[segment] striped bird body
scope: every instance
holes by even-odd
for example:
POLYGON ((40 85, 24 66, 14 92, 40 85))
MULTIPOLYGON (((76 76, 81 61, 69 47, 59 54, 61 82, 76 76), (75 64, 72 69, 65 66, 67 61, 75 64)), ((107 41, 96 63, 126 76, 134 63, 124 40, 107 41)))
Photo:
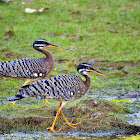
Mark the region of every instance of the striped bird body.
POLYGON ((9 61, 6 61, 0 62, 0 76, 3 77, 10 77, 19 79, 23 80, 30 79, 34 79, 31 81, 36 81, 34 80, 45 77, 49 72, 52 69, 53 65, 53 60, 52 62, 48 61, 47 62, 47 58, 24 58, 20 59, 17 59, 9 61))
POLYGON ((61 47, 51 44, 44 39, 38 38, 33 43, 33 48, 42 53, 47 57, 45 58, 25 58, 12 60, 10 61, 6 61, 0 62, 0 77, 10 77, 20 79, 25 81, 24 85, 25 85, 29 82, 32 82, 43 78, 47 76, 47 75, 53 67, 54 62, 54 58, 53 57, 49 51, 45 50, 45 47, 48 47, 61 48, 61 47))
POLYGON ((79 77, 75 75, 62 75, 60 76, 52 77, 48 79, 44 79, 36 81, 25 86, 21 87, 17 94, 9 98, 8 100, 12 101, 21 99, 27 97, 34 97, 37 99, 54 99, 60 101, 70 101, 75 100, 81 97, 86 93, 87 89, 85 88, 84 81, 79 77))
POLYGON ((48 129, 54 132, 58 132, 62 130, 62 127, 57 131, 54 130, 57 118, 58 118, 59 114, 61 114, 65 121, 65 125, 66 124, 73 128, 77 128, 75 126, 81 123, 81 120, 80 122, 75 124, 71 122, 71 123, 68 121, 66 117, 62 111, 63 106, 68 102, 74 101, 75 100, 81 97, 86 93, 90 86, 90 76, 86 73, 89 72, 94 72, 99 74, 103 76, 107 76, 102 73, 94 69, 91 64, 85 63, 80 63, 77 67, 77 71, 82 75, 84 76, 86 80, 84 82, 79 76, 73 75, 64 75, 48 78, 50 79, 45 79, 39 80, 24 86, 20 88, 20 89, 17 94, 9 98, 8 100, 11 101, 19 100, 26 97, 34 97, 37 99, 54 99, 60 101, 60 104, 57 111, 56 116, 53 123, 51 127, 47 128, 48 129))

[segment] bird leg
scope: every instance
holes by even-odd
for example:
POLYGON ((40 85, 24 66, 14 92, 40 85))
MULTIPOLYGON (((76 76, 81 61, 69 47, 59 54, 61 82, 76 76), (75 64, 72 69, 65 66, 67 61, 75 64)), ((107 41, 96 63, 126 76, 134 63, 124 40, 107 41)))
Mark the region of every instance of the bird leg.
POLYGON ((16 101, 11 102, 9 103, 15 105, 16 103, 16 101))
POLYGON ((73 119, 70 124, 67 119, 63 113, 61 109, 61 114, 64 119, 66 123, 64 124, 66 124, 73 128, 77 128, 74 126, 77 125, 81 123, 81 120, 79 123, 73 124, 72 123, 73 119))
POLYGON ((62 108, 63 106, 61 102, 60 105, 59 105, 57 113, 54 121, 51 127, 47 128, 48 129, 49 129, 54 132, 56 132, 54 133, 58 132, 62 130, 62 127, 57 131, 54 130, 54 128, 57 118, 61 112, 62 110, 62 108))
POLYGON ((64 119, 66 123, 64 124, 66 124, 73 128, 77 128, 74 126, 77 125, 81 123, 81 120, 79 123, 73 124, 72 123, 73 119, 70 124, 67 119, 63 113, 62 110, 63 106, 67 103, 65 102, 61 102, 63 103, 59 103, 61 104, 59 105, 57 113, 54 121, 51 127, 47 128, 48 129, 49 129, 54 132, 56 132, 54 133, 58 132, 62 130, 62 127, 57 131, 54 130, 54 128, 58 115, 59 117, 60 112, 61 114, 64 119))
POLYGON ((44 99, 45 103, 48 104, 52 105, 53 103, 50 102, 46 99, 44 99))
POLYGON ((27 85, 28 81, 29 83, 30 81, 28 78, 23 85, 23 86, 27 85))
MULTIPOLYGON (((48 104, 52 105, 54 103, 50 103, 49 101, 46 100, 48 99, 44 99, 45 103, 48 104)), ((23 85, 23 86, 27 85, 28 82, 30 82, 30 79, 27 79, 23 85)))
MULTIPOLYGON (((45 103, 48 104, 52 105, 54 103, 50 103, 49 101, 46 100, 48 99, 44 99, 45 103)), ((30 82, 30 79, 27 79, 23 85, 23 86, 27 85, 28 82, 30 82)))

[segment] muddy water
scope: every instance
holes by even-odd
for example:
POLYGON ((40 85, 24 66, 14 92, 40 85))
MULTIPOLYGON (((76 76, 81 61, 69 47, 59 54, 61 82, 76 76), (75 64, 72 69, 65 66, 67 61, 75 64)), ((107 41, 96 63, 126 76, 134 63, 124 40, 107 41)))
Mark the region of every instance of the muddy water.
POLYGON ((76 132, 58 133, 44 132, 37 132, 39 131, 29 132, 24 131, 22 132, 12 132, 9 134, 0 134, 0 140, 69 140, 85 140, 89 139, 89 140, 93 139, 104 140, 112 140, 110 139, 119 140, 121 139, 126 140, 140 140, 140 135, 133 135, 129 136, 125 134, 124 136, 124 131, 118 131, 104 132, 96 133, 76 132))
POLYGON ((78 132, 70 132, 64 133, 62 132, 58 133, 44 132, 37 132, 39 131, 29 132, 24 131, 22 132, 13 132, 9 134, 1 134, 0 136, 0 140, 35 140, 52 139, 96 139, 100 140, 102 139, 106 140, 111 139, 116 139, 120 137, 124 132, 125 131, 116 131, 106 132, 94 133, 78 132))
MULTIPOLYGON (((128 124, 133 125, 140 126, 140 91, 136 90, 138 91, 128 91, 121 89, 122 90, 111 89, 113 90, 108 89, 110 90, 105 89, 107 90, 95 90, 91 92, 90 91, 87 93, 87 97, 92 98, 99 98, 111 100, 115 100, 122 101, 120 100, 128 101, 132 106, 136 106, 134 108, 130 108, 129 111, 130 112, 126 114, 127 122, 128 124), (94 93, 95 94, 90 94, 90 93, 94 93)), ((102 139, 108 139, 112 138, 116 140, 118 139, 129 140, 140 140, 140 128, 139 131, 136 136, 131 135, 133 134, 128 134, 126 138, 125 131, 123 134, 123 130, 120 134, 111 134, 111 133, 107 136, 102 139)))
POLYGON ((128 119, 127 120, 129 124, 136 125, 140 126, 140 110, 138 111, 134 112, 136 113, 129 114, 127 115, 128 119))
POLYGON ((122 90, 111 89, 113 90, 108 89, 110 90, 105 89, 107 90, 98 91, 100 90, 95 90, 91 92, 90 92, 86 95, 91 98, 97 98, 108 99, 115 100, 115 99, 119 101, 120 100, 121 102, 121 99, 125 101, 127 101, 137 108, 138 109, 131 108, 130 107, 129 112, 130 113, 126 114, 128 124, 135 125, 136 125, 140 126, 140 91, 128 91, 121 89, 122 90), (94 93, 95 94, 90 94, 90 93, 94 93))

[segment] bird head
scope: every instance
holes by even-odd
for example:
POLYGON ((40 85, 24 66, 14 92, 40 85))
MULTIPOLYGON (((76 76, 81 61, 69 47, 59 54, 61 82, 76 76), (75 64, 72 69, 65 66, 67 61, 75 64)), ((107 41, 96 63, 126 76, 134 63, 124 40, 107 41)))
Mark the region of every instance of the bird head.
POLYGON ((103 76, 107 77, 107 76, 93 68, 91 64, 87 63, 81 63, 77 66, 77 70, 80 74, 85 75, 87 75, 87 72, 91 72, 96 73, 103 76))
POLYGON ((60 48, 60 49, 62 48, 56 45, 54 45, 50 43, 46 40, 41 38, 39 38, 37 39, 33 42, 33 47, 36 49, 40 49, 44 47, 49 47, 60 48))

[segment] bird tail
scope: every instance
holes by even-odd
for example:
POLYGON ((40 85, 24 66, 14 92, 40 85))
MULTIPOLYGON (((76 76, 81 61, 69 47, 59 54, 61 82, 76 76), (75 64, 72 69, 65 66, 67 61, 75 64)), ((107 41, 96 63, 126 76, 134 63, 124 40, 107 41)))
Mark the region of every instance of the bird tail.
POLYGON ((10 97, 6 100, 12 101, 19 100, 23 98, 25 98, 21 95, 16 95, 18 94, 15 95, 10 97))

